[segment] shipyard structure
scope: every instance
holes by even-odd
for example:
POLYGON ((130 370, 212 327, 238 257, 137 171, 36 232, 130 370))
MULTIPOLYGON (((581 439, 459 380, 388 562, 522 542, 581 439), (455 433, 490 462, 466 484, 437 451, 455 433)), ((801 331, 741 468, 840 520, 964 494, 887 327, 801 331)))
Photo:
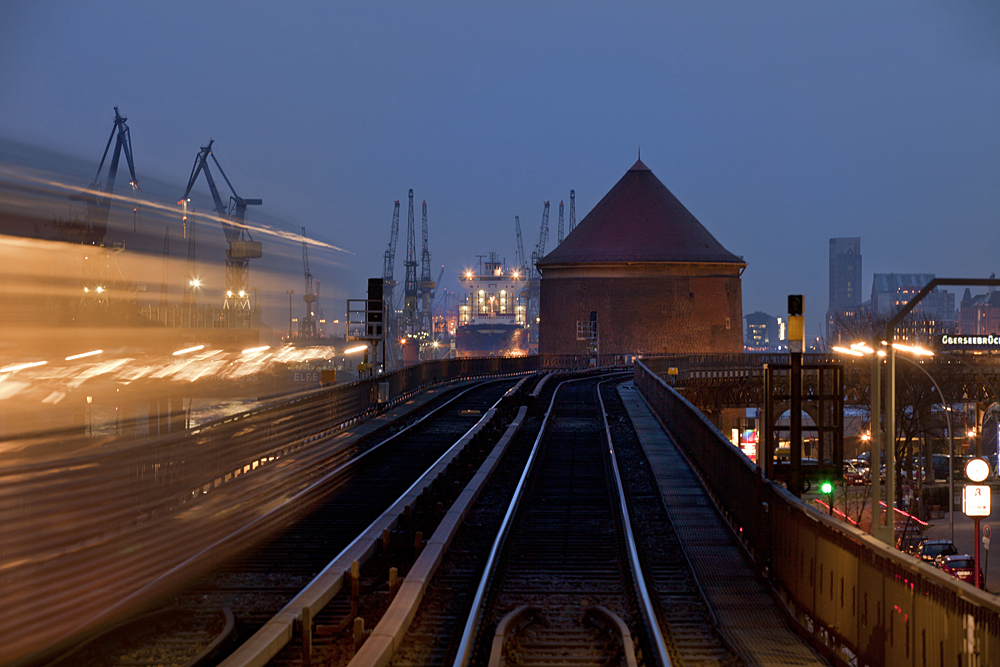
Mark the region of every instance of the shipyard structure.
POLYGON ((747 264, 722 246, 639 159, 559 246, 536 263, 540 271, 539 352, 545 354, 598 355, 602 358, 630 355, 657 355, 679 353, 739 353, 743 350, 741 276, 747 264))

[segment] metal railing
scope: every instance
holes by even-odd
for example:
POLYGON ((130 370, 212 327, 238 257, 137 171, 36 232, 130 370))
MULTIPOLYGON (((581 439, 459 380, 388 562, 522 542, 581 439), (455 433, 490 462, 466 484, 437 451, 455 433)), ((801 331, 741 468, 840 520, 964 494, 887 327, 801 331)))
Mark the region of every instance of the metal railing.
POLYGON ((994 597, 886 545, 850 525, 839 522, 799 501, 782 487, 761 477, 760 470, 697 410, 643 362, 635 364, 635 383, 699 474, 721 512, 762 573, 767 577, 794 617, 821 644, 844 661, 858 665, 1000 665, 1000 606, 994 597))

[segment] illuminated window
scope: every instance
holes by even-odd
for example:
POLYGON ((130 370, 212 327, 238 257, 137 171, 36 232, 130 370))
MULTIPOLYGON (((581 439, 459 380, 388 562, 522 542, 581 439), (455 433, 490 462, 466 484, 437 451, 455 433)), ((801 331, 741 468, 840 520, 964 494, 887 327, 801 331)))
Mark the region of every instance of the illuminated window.
POLYGON ((487 310, 486 295, 484 290, 478 290, 479 313, 484 314, 488 312, 487 310))
POLYGON ((500 290, 500 313, 507 313, 507 294, 506 290, 500 290))

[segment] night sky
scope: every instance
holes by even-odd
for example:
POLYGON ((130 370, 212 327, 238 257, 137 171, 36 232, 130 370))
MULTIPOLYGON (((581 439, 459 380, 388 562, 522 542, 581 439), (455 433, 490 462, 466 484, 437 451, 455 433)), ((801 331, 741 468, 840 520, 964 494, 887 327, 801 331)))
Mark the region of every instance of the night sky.
MULTIPOLYGON (((862 236, 865 296, 874 271, 935 273, 940 277, 986 277, 1000 267, 995 241, 1000 220, 1000 2, 908 2, 475 3, 7 2, 0 7, 0 137, 97 166, 117 104, 130 120, 138 179, 173 184, 182 195, 195 153, 210 137, 239 194, 265 200, 247 216, 315 237, 348 252, 315 248, 310 256, 329 313, 343 310, 343 298, 362 297, 366 278, 381 275, 394 199, 404 204, 395 276, 402 281, 407 189, 415 189, 419 246, 419 203, 428 200, 433 278, 444 263, 446 287, 456 288, 458 272, 492 249, 514 263, 514 214, 520 215, 528 253, 536 241, 544 200, 552 201, 549 250, 555 243, 558 201, 576 189, 578 222, 642 154, 642 160, 728 250, 744 257, 743 312, 784 313, 786 293, 805 293, 808 335, 818 335, 827 303, 829 237, 862 236)), ((265 237, 265 253, 287 258, 287 283, 273 284, 265 318, 280 328, 285 288, 301 290, 301 261, 292 242, 279 250, 265 237)))

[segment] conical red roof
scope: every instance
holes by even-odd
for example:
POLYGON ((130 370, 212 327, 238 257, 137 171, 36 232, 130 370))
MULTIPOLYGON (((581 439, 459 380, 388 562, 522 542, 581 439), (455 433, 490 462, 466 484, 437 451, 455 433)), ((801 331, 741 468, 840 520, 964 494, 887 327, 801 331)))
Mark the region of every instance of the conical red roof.
POLYGON ((637 161, 631 168, 565 239, 562 243, 537 263, 541 267, 566 264, 619 262, 655 262, 744 263, 742 259, 726 250, 695 218, 641 161, 637 161))

